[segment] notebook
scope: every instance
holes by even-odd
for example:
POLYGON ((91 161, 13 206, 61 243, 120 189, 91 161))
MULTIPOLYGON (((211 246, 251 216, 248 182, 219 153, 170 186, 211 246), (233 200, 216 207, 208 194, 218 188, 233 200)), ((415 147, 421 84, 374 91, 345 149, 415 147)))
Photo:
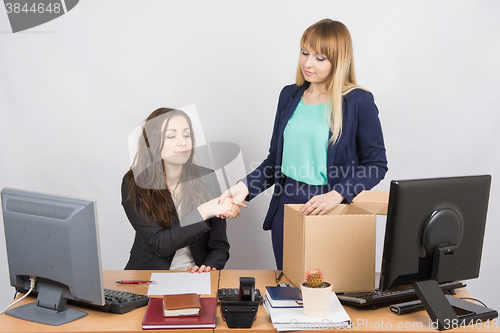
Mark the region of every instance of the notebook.
POLYGON ((192 293, 187 294, 169 295, 163 295, 163 303, 164 317, 187 316, 196 316, 200 315, 201 311, 201 307, 200 298, 198 294, 192 293))
POLYGON ((217 299, 212 297, 207 298, 200 298, 201 308, 202 308, 200 316, 165 317, 163 315, 163 298, 150 298, 148 305, 146 309, 142 324, 142 328, 146 330, 149 329, 173 329, 196 328, 215 328, 216 326, 217 299))
POLYGON ((300 291, 298 288, 290 287, 284 287, 266 286, 266 297, 268 301, 272 307, 302 307, 302 296, 300 291))

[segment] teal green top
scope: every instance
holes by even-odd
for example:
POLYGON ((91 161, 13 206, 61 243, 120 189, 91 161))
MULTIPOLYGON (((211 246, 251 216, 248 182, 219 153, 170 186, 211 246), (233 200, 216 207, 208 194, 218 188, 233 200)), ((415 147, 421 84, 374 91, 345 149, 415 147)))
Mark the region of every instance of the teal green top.
POLYGON ((287 124, 284 131, 284 142, 282 164, 282 171, 286 176, 298 181, 312 185, 325 185, 328 183, 327 178, 327 157, 329 134, 328 118, 325 118, 325 112, 326 104, 316 105, 307 105, 301 100, 287 124))

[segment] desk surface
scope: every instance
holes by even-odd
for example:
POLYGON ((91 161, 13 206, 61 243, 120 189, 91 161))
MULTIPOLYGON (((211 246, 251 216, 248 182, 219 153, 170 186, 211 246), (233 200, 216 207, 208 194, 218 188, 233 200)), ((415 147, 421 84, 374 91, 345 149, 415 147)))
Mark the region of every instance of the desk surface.
MULTIPOLYGON (((90 314, 83 318, 67 324, 59 326, 52 326, 24 321, 4 314, 0 316, 0 332, 149 332, 142 330, 142 322, 146 308, 145 306, 133 310, 123 315, 105 312, 68 304, 68 306, 80 309, 90 314)), ((116 290, 120 290, 142 294, 147 294, 148 289, 148 285, 126 285, 118 284, 114 281, 121 280, 149 280, 152 272, 172 272, 170 271, 135 271, 109 270, 103 272, 103 276, 104 288, 116 290)), ((218 286, 220 271, 211 271, 211 286, 212 296, 216 297, 218 286)), ((19 303, 21 305, 35 301, 34 297, 30 296, 19 303)), ((202 333, 209 332, 213 333, 213 329, 196 330, 202 333)), ((186 333, 186 330, 168 330, 172 332, 186 333)))
MULTIPOLYGON (((86 317, 68 324, 56 327, 28 322, 5 315, 0 315, 0 332, 143 332, 141 324, 146 307, 141 307, 123 315, 107 313, 71 305, 70 306, 82 309, 90 314, 86 317)), ((419 332, 439 332, 429 327, 429 317, 425 311, 420 311, 402 316, 397 316, 390 313, 387 307, 376 310, 361 310, 346 306, 346 310, 355 326, 351 331, 362 332, 383 332, 396 331, 419 332)), ((239 277, 248 276, 256 278, 256 286, 264 296, 266 286, 275 285, 275 273, 271 270, 264 271, 260 270, 224 270, 211 272, 212 296, 215 296, 218 288, 239 287, 239 277)), ((104 288, 147 294, 148 285, 124 285, 116 284, 115 280, 148 280, 153 271, 103 271, 104 288)), ((260 333, 269 332, 276 332, 264 308, 260 306, 256 319, 251 329, 260 333)), ((490 327, 468 327, 451 330, 448 332, 500 332, 498 325, 490 323, 490 327)), ((217 319, 217 326, 214 333, 225 333, 249 330, 229 329, 222 318, 219 307, 217 319)), ((465 290, 457 290, 457 296, 462 297, 470 296, 465 290)), ((31 296, 21 302, 21 304, 32 302, 36 299, 31 296)), ((200 333, 212 332, 212 329, 195 330, 200 333)), ((187 330, 168 330, 178 332, 187 333, 187 330)), ((289 282, 284 276, 281 282, 289 282)))
MULTIPOLYGON (((359 309, 348 306, 344 306, 349 315, 354 326, 350 331, 363 332, 387 332, 396 331, 419 332, 431 332, 436 333, 438 331, 430 327, 430 320, 428 315, 424 310, 400 316, 395 315, 390 312, 388 307, 384 307, 376 310, 366 309, 359 309)), ((276 285, 274 271, 242 271, 222 270, 220 274, 220 279, 219 288, 236 287, 239 285, 239 276, 254 276, 256 279, 256 288, 260 289, 261 293, 265 295, 265 287, 271 285, 276 285)), ((276 332, 266 311, 261 305, 251 329, 253 331, 259 331, 259 333, 276 332)), ((448 332, 500 332, 500 329, 495 321, 494 325, 490 320, 490 328, 471 327, 459 328, 448 332)), ((216 333, 223 331, 229 332, 242 331, 246 330, 228 329, 224 321, 220 319, 217 324, 216 333)), ((457 290, 457 297, 471 297, 464 289, 457 290)), ((280 282, 290 282, 284 275, 280 282)), ((221 316, 219 307, 219 317, 221 316)))

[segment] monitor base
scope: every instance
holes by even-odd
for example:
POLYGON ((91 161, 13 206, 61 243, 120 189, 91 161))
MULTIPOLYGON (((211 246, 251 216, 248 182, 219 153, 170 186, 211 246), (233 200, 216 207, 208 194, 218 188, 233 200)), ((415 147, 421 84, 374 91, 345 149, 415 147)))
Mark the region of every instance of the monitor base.
POLYGON ((498 317, 498 311, 488 308, 448 295, 444 295, 439 286, 436 280, 426 280, 412 283, 415 291, 425 308, 433 323, 433 327, 440 331, 474 324, 498 317))
POLYGON ((63 311, 57 311, 37 306, 35 301, 32 303, 26 304, 12 309, 4 313, 6 314, 21 319, 29 321, 48 325, 57 326, 65 324, 87 316, 88 313, 80 310, 68 307, 63 311))

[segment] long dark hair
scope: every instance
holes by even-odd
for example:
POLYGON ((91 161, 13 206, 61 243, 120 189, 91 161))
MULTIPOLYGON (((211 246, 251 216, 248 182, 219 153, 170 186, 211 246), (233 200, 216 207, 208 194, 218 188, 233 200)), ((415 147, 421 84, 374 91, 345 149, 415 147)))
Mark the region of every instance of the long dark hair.
POLYGON ((142 129, 142 133, 139 139, 137 152, 131 167, 126 176, 129 184, 129 191, 128 200, 134 203, 137 213, 146 221, 152 225, 157 224, 164 228, 169 228, 173 225, 172 214, 177 213, 171 194, 167 186, 167 181, 165 165, 161 155, 168 123, 175 116, 182 116, 188 123, 191 135, 192 147, 189 158, 183 167, 179 183, 182 184, 178 202, 180 206, 180 215, 184 216, 209 199, 209 192, 204 180, 193 160, 195 143, 191 120, 187 114, 180 110, 162 107, 155 110, 148 116, 142 129))

